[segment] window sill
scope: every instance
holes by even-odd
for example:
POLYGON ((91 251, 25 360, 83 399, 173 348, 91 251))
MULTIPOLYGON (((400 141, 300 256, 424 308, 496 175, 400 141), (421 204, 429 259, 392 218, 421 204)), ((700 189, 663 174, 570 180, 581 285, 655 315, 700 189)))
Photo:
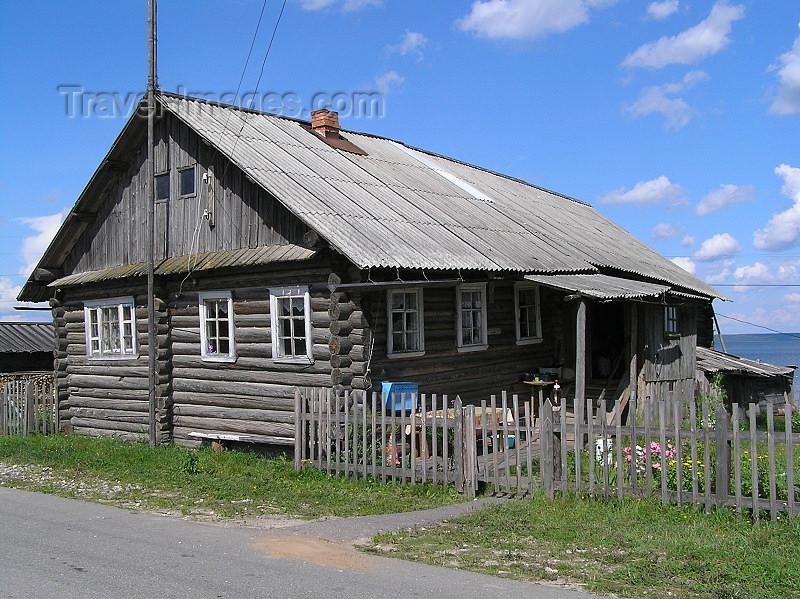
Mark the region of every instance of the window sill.
POLYGON ((237 361, 237 356, 223 355, 203 355, 201 360, 208 362, 214 362, 233 363, 237 361))
POLYGON ((479 351, 483 351, 488 349, 488 344, 480 344, 482 345, 477 345, 463 346, 457 347, 457 351, 460 353, 474 352, 479 351))
POLYGON ((115 362, 122 361, 131 361, 136 360, 140 357, 138 354, 134 355, 126 354, 128 355, 101 354, 103 355, 94 354, 86 356, 88 360, 100 362, 105 361, 111 361, 115 362))
POLYGON ((533 337, 529 338, 516 339, 516 345, 526 345, 537 344, 542 343, 543 339, 542 337, 533 337))
POLYGON ((309 365, 314 364, 314 360, 306 356, 301 357, 274 357, 273 360, 275 363, 286 364, 309 365))
POLYGON ((387 353, 387 359, 396 359, 409 358, 420 357, 425 355, 425 351, 420 351, 416 352, 391 353, 387 353))

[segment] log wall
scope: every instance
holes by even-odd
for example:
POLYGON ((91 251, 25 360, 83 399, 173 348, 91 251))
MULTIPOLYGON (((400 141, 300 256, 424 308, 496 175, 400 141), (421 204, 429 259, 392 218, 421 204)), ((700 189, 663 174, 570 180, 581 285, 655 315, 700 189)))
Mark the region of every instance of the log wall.
POLYGON ((488 309, 489 348, 482 351, 458 352, 456 346, 456 287, 437 287, 423 289, 425 355, 414 358, 387 358, 386 292, 372 292, 364 303, 364 315, 376 333, 370 369, 372 383, 377 384, 383 381, 406 381, 419 383, 419 393, 459 394, 465 402, 474 402, 512 388, 537 367, 551 367, 565 360, 563 344, 558 341, 564 338, 565 308, 563 294, 544 288, 540 289, 543 337, 542 343, 518 345, 515 339, 514 289, 512 281, 491 281, 487 289, 488 309))

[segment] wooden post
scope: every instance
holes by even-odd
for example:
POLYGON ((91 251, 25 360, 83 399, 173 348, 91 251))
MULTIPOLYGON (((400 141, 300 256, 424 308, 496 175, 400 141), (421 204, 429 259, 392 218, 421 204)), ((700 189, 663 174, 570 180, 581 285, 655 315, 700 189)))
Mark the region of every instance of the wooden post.
POLYGON ((462 477, 464 481, 464 493, 469 497, 474 498, 476 494, 477 484, 477 453, 475 419, 475 408, 472 404, 464 407, 463 412, 463 423, 462 427, 463 435, 462 459, 463 467, 462 477))
POLYGON ((149 425, 149 443, 151 448, 156 445, 156 429, 157 335, 155 313, 154 254, 155 234, 155 193, 154 136, 155 114, 156 60, 156 0, 148 0, 148 68, 147 91, 147 167, 146 171, 147 209, 147 304, 148 326, 148 371, 149 425))
POLYGON ((796 512, 794 474, 794 452, 792 422, 792 405, 789 401, 789 396, 785 392, 784 397, 785 437, 785 445, 788 498, 788 513, 791 515, 796 512))
POLYGON ((463 417, 463 409, 461 400, 458 395, 455 400, 454 411, 454 473, 456 478, 455 483, 458 492, 464 492, 465 482, 463 474, 464 470, 463 463, 464 456, 463 447, 464 436, 463 417))
POLYGON ((730 429, 730 422, 729 415, 722 401, 720 401, 716 389, 714 393, 717 397, 718 401, 715 414, 716 436, 715 442, 716 456, 716 502, 717 509, 725 506, 730 495, 731 453, 731 446, 728 440, 728 432, 730 429))
POLYGON ((36 431, 35 422, 35 391, 33 382, 29 380, 24 382, 24 408, 23 437, 36 431))
MULTIPOLYGON (((638 354, 637 350, 638 344, 638 308, 636 304, 630 304, 630 313, 629 317, 630 335, 629 358, 629 386, 630 390, 629 403, 636 406, 638 399, 637 395, 638 387, 638 354)), ((647 411, 650 406, 644 406, 647 411)), ((636 426, 635 420, 632 425, 636 426)))
POLYGON ((540 404, 540 447, 541 451, 540 466, 543 489, 546 497, 552 499, 554 496, 554 452, 555 446, 553 434, 553 415, 552 404, 549 399, 540 404))
POLYGON ((301 470, 302 450, 302 444, 301 435, 302 427, 301 422, 302 416, 301 401, 301 397, 299 388, 295 388, 294 408, 295 418, 295 429, 294 452, 294 466, 296 471, 301 470))
MULTIPOLYGON (((575 397, 574 401, 577 403, 583 403, 585 399, 586 373, 586 316, 587 308, 585 299, 581 298, 577 306, 576 329, 576 356, 575 379, 575 397)), ((563 409, 566 409, 565 401, 562 401, 563 409)))
POLYGON ((7 412, 8 408, 7 391, 5 387, 0 393, 0 435, 4 435, 8 434, 7 427, 7 412))

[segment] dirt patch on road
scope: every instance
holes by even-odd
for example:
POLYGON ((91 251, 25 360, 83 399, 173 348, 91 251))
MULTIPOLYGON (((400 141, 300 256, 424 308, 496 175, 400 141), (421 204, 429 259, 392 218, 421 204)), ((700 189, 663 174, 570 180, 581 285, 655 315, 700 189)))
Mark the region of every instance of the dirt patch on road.
POLYGON ((255 548, 266 551, 270 558, 280 558, 297 559, 314 563, 318 565, 346 569, 368 570, 370 557, 357 552, 351 545, 322 539, 294 536, 263 537, 255 544, 255 548))

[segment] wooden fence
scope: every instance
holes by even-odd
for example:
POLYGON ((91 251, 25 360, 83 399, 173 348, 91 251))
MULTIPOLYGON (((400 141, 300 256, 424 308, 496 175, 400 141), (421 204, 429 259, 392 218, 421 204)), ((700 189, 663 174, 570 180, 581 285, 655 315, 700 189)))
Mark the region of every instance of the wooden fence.
POLYGON ((52 434, 58 430, 58 415, 56 407, 53 373, 32 372, 5 374, 0 377, 0 435, 52 434))
MULTIPOLYGON (((617 402, 587 400, 583 405, 555 407, 547 400, 534 405, 530 399, 504 393, 475 405, 463 405, 460 398, 420 394, 409 401, 416 409, 391 410, 384 394, 357 392, 338 394, 329 389, 298 389, 295 400, 295 468, 313 466, 330 474, 404 483, 454 484, 459 491, 473 497, 481 484, 503 494, 528 495, 538 488, 551 498, 556 491, 599 497, 655 496, 665 503, 691 504, 709 511, 714 507, 731 507, 756 519, 767 516, 774 520, 782 513, 800 513, 800 432, 793 432, 791 417, 778 420, 772 408, 759 415, 757 405, 733 405, 730 414, 717 399, 656 401, 644 410, 617 402)), ((388 403, 406 407, 406 396, 388 403)), ((789 402, 781 409, 792 414, 789 402)))

